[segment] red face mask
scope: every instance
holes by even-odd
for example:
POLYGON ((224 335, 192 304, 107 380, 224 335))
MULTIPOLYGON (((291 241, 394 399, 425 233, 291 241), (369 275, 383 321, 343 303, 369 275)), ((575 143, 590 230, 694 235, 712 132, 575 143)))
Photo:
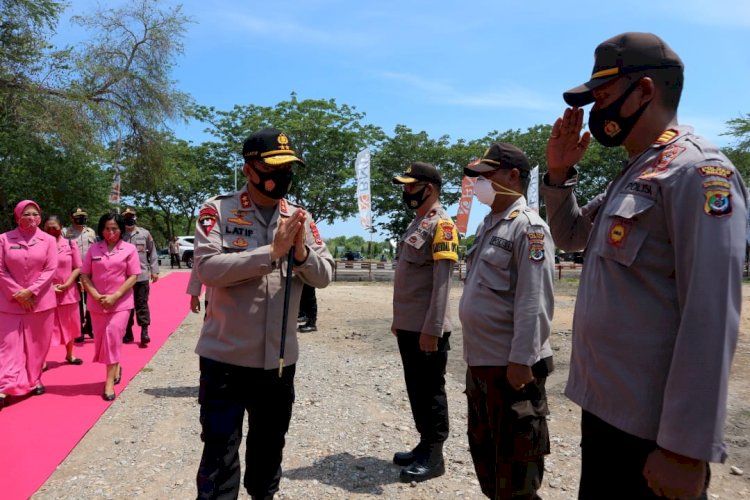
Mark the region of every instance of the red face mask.
POLYGON ((61 232, 61 229, 59 228, 48 228, 46 232, 52 236, 56 238, 60 236, 61 232))
POLYGON ((103 233, 105 241, 109 243, 116 243, 120 238, 120 231, 118 228, 118 230, 114 232, 106 231, 103 233))
POLYGON ((41 216, 37 215, 33 216, 29 216, 23 215, 19 220, 19 225, 21 229, 26 231, 34 229, 38 227, 41 222, 41 216))

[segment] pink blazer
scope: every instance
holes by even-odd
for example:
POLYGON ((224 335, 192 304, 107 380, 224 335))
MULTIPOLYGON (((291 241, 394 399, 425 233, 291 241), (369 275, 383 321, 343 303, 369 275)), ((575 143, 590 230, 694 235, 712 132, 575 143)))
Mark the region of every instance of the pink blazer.
MULTIPOLYGON (((52 281, 53 285, 64 284, 75 269, 80 269, 82 265, 82 261, 78 247, 74 240, 68 240, 62 236, 57 239, 56 243, 58 260, 58 265, 52 281)), ((63 305, 77 303, 80 299, 80 293, 78 287, 78 283, 74 282, 71 286, 61 293, 55 293, 58 305, 63 305)))
MULTIPOLYGON (((135 246, 120 239, 111 252, 109 252, 106 241, 100 241, 90 246, 82 265, 81 272, 90 276, 97 291, 101 294, 110 294, 116 292, 128 277, 132 275, 139 275, 141 271, 139 256, 135 246)), ((89 294, 87 298, 87 305, 91 312, 103 314, 131 309, 134 307, 133 292, 132 287, 114 305, 111 309, 106 310, 89 294)))
POLYGON ((13 314, 26 314, 27 312, 12 296, 15 292, 27 288, 35 295, 35 309, 31 312, 38 312, 48 310, 57 306, 57 302, 52 285, 52 280, 58 264, 56 241, 52 236, 37 228, 33 236, 27 241, 16 228, 0 235, 0 311, 13 314))

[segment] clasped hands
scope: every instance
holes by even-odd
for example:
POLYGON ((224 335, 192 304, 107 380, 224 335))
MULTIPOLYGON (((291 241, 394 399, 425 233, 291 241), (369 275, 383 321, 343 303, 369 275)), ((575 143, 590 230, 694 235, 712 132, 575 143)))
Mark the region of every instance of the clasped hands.
POLYGON ((308 254, 308 250, 305 244, 306 238, 306 233, 305 224, 307 212, 302 209, 298 209, 289 217, 285 219, 280 218, 278 228, 270 247, 271 260, 275 261, 285 256, 293 246, 294 248, 294 260, 297 262, 304 262, 307 258, 308 254))

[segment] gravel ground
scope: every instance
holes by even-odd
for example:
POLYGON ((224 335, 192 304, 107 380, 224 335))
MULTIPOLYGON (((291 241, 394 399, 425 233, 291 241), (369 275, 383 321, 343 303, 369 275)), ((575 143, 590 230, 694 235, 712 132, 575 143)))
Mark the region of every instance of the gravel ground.
MULTIPOLYGON (((399 468, 391 463, 393 452, 408 449, 417 442, 404 385, 396 343, 389 331, 391 283, 336 283, 318 292, 319 313, 318 332, 299 336, 301 355, 296 378, 296 400, 283 463, 284 472, 278 499, 386 499, 483 498, 476 480, 466 440, 466 405, 463 393, 465 365, 461 358, 461 330, 454 328, 447 380, 452 431, 445 450, 447 470, 445 476, 419 484, 403 484, 398 481, 399 468)), ((202 315, 191 314, 144 369, 134 379, 33 498, 116 498, 183 499, 195 497, 194 479, 202 447, 199 437, 197 392, 198 362, 193 350, 200 330, 202 315)), ((547 382, 551 411, 550 426, 553 451, 547 460, 542 496, 551 500, 576 498, 579 459, 579 409, 562 396, 570 349, 570 326, 575 290, 574 283, 563 281, 558 285, 553 338, 557 369, 547 382)), ((733 475, 729 466, 750 469, 747 428, 750 423, 748 320, 745 312, 742 336, 735 363, 728 426, 730 462, 714 466, 710 499, 750 499, 750 474, 733 475)), ((451 304, 455 310, 461 291, 460 283, 452 289, 451 304)), ((239 498, 248 498, 243 489, 239 498)))

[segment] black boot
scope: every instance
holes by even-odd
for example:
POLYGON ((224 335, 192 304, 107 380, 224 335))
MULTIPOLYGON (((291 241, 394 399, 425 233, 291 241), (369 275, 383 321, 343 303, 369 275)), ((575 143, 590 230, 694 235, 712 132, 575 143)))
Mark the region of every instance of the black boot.
POLYGON ((445 466, 442 453, 443 443, 435 443, 428 446, 424 453, 419 453, 415 461, 410 465, 402 469, 400 473, 400 480, 403 482, 422 482, 445 474, 445 466))
POLYGON ((125 334, 122 339, 123 343, 128 344, 132 343, 134 340, 133 334, 131 329, 127 329, 125 334))
POLYGON ((316 322, 315 320, 308 319, 308 321, 303 325, 299 327, 299 332, 305 333, 317 331, 316 322))
POLYGON ((395 452, 393 459, 393 463, 403 467, 411 465, 417 458, 423 446, 421 442, 414 448, 410 451, 402 452, 395 452))
POLYGON ((148 334, 148 327, 144 325, 141 329, 141 338, 140 342, 139 347, 144 348, 149 344, 151 340, 148 334))

